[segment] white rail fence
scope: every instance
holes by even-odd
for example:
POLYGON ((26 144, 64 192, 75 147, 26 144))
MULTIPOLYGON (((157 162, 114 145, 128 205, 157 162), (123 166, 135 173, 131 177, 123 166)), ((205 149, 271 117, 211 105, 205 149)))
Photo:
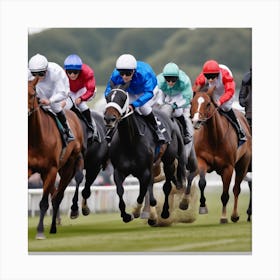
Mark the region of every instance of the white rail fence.
MULTIPOLYGON (((87 203, 92 213, 111 212, 118 212, 119 210, 118 203, 119 205, 119 199, 116 190, 116 186, 91 186, 91 195, 87 201, 87 203)), ((28 216, 34 216, 39 214, 39 205, 42 195, 42 189, 28 189, 28 216)), ((124 199, 128 208, 133 206, 135 204, 137 197, 139 193, 139 186, 136 182, 135 180, 128 180, 129 185, 124 185, 125 192, 124 193, 124 199)), ((69 186, 65 191, 63 199, 61 203, 60 208, 61 213, 65 214, 69 214, 71 205, 75 190, 75 186, 69 186)), ((207 174, 206 177, 208 178, 206 191, 217 190, 217 189, 222 190, 222 183, 220 177, 215 175, 207 174)), ((163 196, 162 183, 154 183, 154 192, 157 199, 161 196, 163 196)), ((250 191, 249 190, 247 182, 243 181, 241 185, 241 190, 246 192, 250 191)), ((79 202, 78 206, 81 207, 82 196, 81 193, 83 189, 82 185, 79 189, 79 202)), ((50 200, 49 203, 49 208, 46 215, 51 215, 52 207, 50 200)), ((234 175, 231 182, 230 191, 232 191, 234 180, 234 175)), ((195 178, 196 182, 196 186, 198 186, 198 178, 195 178)))
MULTIPOLYGON (((90 209, 92 213, 111 212, 118 212, 119 210, 118 203, 119 205, 119 199, 116 190, 116 186, 91 186, 91 195, 87 201, 87 204, 90 209)), ((28 189, 28 215, 32 217, 39 214, 39 204, 42 197, 42 189, 28 189)), ((60 212, 64 214, 69 214, 72 201, 75 191, 75 186, 68 186, 64 193, 64 197, 60 205, 60 212)), ((139 193, 139 185, 125 185, 124 199, 127 207, 131 207, 136 201, 136 199, 139 193)), ((155 194, 160 195, 161 189, 161 184, 157 183, 159 184, 154 184, 154 188, 155 194)), ((79 187, 79 200, 78 205, 80 209, 81 207, 82 196, 81 194, 83 187, 79 187)), ((46 215, 51 215, 52 207, 50 199, 49 202, 49 208, 46 215)))

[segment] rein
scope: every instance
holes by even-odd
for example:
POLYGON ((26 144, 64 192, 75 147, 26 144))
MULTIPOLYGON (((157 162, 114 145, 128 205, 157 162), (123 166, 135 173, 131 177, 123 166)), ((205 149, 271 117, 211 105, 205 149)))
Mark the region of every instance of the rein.
POLYGON ((32 96, 31 98, 33 98, 33 105, 29 112, 28 113, 28 117, 30 116, 35 112, 40 109, 41 106, 42 108, 43 104, 38 104, 38 107, 35 108, 35 99, 37 95, 36 89, 34 88, 33 88, 35 92, 32 96))

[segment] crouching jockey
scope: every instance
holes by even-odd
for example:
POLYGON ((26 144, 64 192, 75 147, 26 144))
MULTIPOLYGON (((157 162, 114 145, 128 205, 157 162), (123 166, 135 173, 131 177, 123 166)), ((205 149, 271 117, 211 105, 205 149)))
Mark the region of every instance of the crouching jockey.
POLYGON ((69 90, 69 82, 64 70, 57 64, 53 62, 49 62, 45 56, 38 54, 30 58, 28 67, 31 73, 34 77, 39 76, 39 79, 36 88, 37 95, 40 100, 40 104, 50 107, 52 111, 56 114, 64 129, 67 137, 66 141, 69 142, 75 139, 72 133, 69 125, 67 121, 63 110, 62 109, 61 102, 65 100, 68 96, 69 90))
POLYGON ((81 58, 77 54, 72 54, 67 56, 64 62, 64 68, 69 79, 70 89, 69 98, 67 101, 66 108, 73 110, 80 118, 79 113, 81 113, 83 118, 87 126, 88 132, 88 141, 91 142, 95 140, 100 141, 97 130, 96 124, 94 120, 91 116, 90 110, 86 102, 94 98, 96 90, 96 84, 93 69, 86 64, 82 62, 81 58))
MULTIPOLYGON (((158 144, 163 144, 167 143, 166 139, 158 126, 156 119, 152 111, 152 99, 154 95, 158 90, 157 81, 155 74, 150 65, 146 63, 141 61, 136 61, 133 55, 127 54, 123 54, 117 59, 116 63, 116 67, 112 73, 105 90, 105 98, 110 93, 112 83, 115 85, 130 83, 127 90, 129 97, 129 106, 131 111, 135 110, 144 117, 145 120, 150 124, 153 129, 158 144)), ((110 134, 108 134, 108 141, 110 141, 110 134)))
POLYGON ((193 134, 191 129, 188 125, 184 115, 185 115, 187 108, 190 104, 190 101, 193 95, 192 86, 190 78, 173 62, 169 62, 169 63, 165 65, 162 72, 157 77, 158 85, 162 92, 159 95, 156 100, 157 105, 168 104, 172 105, 172 117, 174 117, 178 120, 182 127, 184 144, 188 144, 192 139, 193 134))
POLYGON ((235 87, 235 82, 232 74, 230 70, 227 66, 220 64, 214 60, 209 60, 204 63, 202 71, 196 79, 193 88, 194 91, 196 91, 203 87, 207 84, 211 87, 215 87, 213 98, 216 104, 224 115, 228 118, 233 125, 237 132, 238 139, 239 141, 239 145, 243 144, 247 139, 246 135, 241 125, 239 120, 238 120, 232 107, 234 99, 235 87))

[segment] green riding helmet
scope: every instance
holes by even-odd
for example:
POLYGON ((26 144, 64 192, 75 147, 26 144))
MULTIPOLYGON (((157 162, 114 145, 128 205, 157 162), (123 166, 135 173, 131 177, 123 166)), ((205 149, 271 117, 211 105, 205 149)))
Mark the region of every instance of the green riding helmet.
POLYGON ((171 62, 167 64, 166 64, 164 68, 163 69, 163 76, 171 76, 178 77, 179 75, 179 68, 175 63, 171 62))

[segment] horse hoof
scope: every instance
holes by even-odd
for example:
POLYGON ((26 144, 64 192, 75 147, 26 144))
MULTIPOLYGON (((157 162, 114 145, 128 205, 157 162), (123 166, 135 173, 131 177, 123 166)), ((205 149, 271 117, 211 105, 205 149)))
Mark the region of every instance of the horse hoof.
POLYGON ((57 229, 52 227, 50 230, 50 234, 56 234, 57 233, 57 229))
POLYGON ((138 213, 133 213, 134 218, 139 218, 140 216, 140 214, 138 213))
POLYGON ((231 221, 235 223, 239 220, 239 216, 234 217, 236 216, 231 216, 231 221))
POLYGON ((87 207, 83 207, 82 209, 82 213, 85 217, 86 216, 90 214, 90 209, 87 207))
POLYGON ((208 210, 207 207, 199 207, 199 214, 208 214, 208 210))
POLYGON ((71 211, 70 216, 71 219, 75 219, 78 218, 79 214, 79 211, 71 211))
POLYGON ((161 216, 163 219, 168 219, 170 215, 169 212, 170 211, 165 211, 167 212, 163 212, 162 211, 161 216))
POLYGON ((226 218, 221 218, 220 220, 220 224, 224 224, 228 223, 228 219, 226 218))
POLYGON ((148 219, 149 217, 149 213, 150 212, 145 211, 141 212, 140 218, 143 219, 148 219))
POLYGON ((133 218, 133 215, 127 214, 123 216, 123 222, 127 223, 133 220, 134 216, 133 218))
POLYGON ((148 219, 148 224, 151 226, 156 226, 157 224, 156 225, 156 220, 148 219))
POLYGON ((36 239, 38 240, 42 240, 46 239, 46 238, 43 232, 38 232, 36 235, 36 239))
POLYGON ((179 208, 182 210, 187 210, 188 208, 188 204, 182 201, 181 203, 180 201, 179 208))

